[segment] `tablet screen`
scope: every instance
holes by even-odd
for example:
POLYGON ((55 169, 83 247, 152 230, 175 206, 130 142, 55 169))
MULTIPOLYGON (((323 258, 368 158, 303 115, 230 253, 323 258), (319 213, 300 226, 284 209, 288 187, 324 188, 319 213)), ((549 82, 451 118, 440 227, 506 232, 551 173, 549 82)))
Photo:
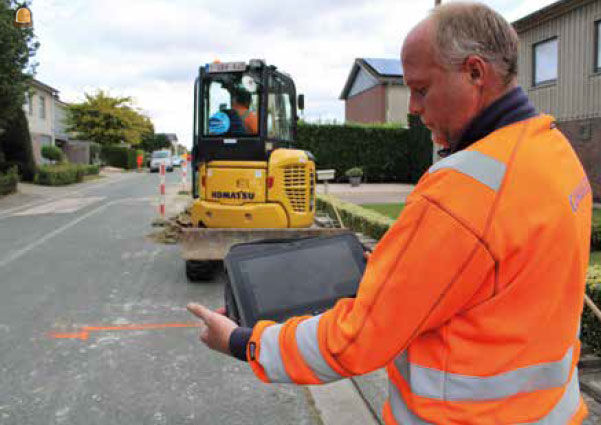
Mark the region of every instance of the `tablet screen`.
POLYGON ((329 299, 335 300, 343 296, 353 296, 357 290, 357 286, 362 276, 362 271, 356 262, 349 246, 345 243, 333 243, 268 255, 240 261, 239 265, 240 271, 254 298, 261 315, 267 315, 280 311, 285 311, 297 306, 311 305, 329 299))

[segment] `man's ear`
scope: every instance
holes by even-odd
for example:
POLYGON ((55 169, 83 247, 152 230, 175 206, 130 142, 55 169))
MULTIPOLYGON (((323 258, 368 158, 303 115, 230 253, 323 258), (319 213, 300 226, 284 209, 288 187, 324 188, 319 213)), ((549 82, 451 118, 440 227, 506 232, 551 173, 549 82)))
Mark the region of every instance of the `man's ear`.
POLYGON ((487 63, 480 57, 475 55, 471 55, 464 61, 464 71, 468 73, 470 81, 475 85, 482 85, 484 80, 486 71, 487 71, 486 67, 487 63))

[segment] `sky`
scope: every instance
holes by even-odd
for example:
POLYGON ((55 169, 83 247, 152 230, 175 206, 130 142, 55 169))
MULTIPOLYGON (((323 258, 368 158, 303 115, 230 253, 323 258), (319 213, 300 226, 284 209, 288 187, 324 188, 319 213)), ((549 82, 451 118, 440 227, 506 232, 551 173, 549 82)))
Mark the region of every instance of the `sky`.
MULTIPOLYGON (((193 85, 199 66, 212 62, 247 61, 253 58, 260 58, 293 76, 298 93, 306 95, 304 117, 307 121, 344 122, 344 103, 339 98, 355 58, 398 58, 403 39, 412 27, 425 17, 434 4, 433 0, 130 0, 33 0, 31 6, 35 33, 41 45, 34 60, 39 63, 36 72, 37 79, 57 89, 61 100, 68 102, 82 102, 85 93, 92 93, 101 88, 113 96, 131 96, 140 110, 152 119, 156 132, 175 133, 182 144, 190 147, 192 141, 193 85)), ((511 22, 554 2, 550 0, 483 0, 511 22)))

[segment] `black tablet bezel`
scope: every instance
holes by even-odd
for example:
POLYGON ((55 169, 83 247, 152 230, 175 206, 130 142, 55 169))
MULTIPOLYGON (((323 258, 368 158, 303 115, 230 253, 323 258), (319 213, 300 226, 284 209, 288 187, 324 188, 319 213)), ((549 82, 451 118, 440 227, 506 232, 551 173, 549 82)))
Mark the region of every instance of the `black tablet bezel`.
POLYGON ((250 259, 266 257, 294 251, 303 248, 315 247, 333 242, 344 243, 348 246, 351 252, 351 256, 362 273, 365 269, 366 261, 362 244, 353 233, 339 235, 314 237, 273 242, 274 241, 258 241, 251 243, 240 244, 232 246, 224 260, 230 281, 230 285, 240 318, 240 325, 251 327, 259 320, 269 320, 282 321, 287 318, 299 315, 318 314, 333 306, 338 299, 343 298, 354 297, 358 288, 359 281, 354 293, 348 294, 340 294, 340 297, 327 299, 309 308, 302 306, 286 310, 275 316, 269 317, 262 316, 255 301, 255 296, 249 285, 245 282, 239 266, 240 262, 250 259))

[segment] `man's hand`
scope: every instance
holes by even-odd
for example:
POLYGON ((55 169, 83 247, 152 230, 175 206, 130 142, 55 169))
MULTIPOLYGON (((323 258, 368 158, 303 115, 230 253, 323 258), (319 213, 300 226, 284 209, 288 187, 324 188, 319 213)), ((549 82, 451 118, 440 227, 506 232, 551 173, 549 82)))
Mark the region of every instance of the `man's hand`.
POLYGON ((194 303, 190 303, 186 306, 188 310, 203 321, 203 326, 200 332, 200 340, 212 349, 227 354, 231 354, 229 350, 229 343, 230 335, 237 326, 237 324, 224 315, 226 309, 220 309, 213 311, 199 304, 194 303))

